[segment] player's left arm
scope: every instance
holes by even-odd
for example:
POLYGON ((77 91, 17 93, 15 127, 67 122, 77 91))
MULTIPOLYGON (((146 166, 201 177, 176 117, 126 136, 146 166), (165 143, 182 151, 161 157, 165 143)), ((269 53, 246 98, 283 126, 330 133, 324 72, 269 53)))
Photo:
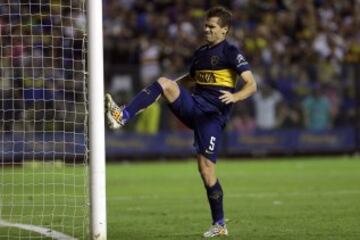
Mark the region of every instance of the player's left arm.
POLYGON ((251 71, 247 69, 247 71, 242 72, 240 76, 241 76, 245 83, 243 87, 238 91, 234 93, 228 92, 230 91, 221 90, 222 94, 219 98, 221 101, 227 104, 234 103, 243 100, 247 98, 257 91, 257 85, 254 77, 251 71))

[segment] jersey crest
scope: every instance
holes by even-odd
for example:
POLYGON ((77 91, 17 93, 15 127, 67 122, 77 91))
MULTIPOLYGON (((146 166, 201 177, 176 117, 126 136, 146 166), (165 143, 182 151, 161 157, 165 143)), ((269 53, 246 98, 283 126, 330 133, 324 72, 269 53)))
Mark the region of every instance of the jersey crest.
POLYGON ((215 55, 213 56, 211 56, 211 65, 213 66, 217 66, 220 61, 220 57, 215 55))

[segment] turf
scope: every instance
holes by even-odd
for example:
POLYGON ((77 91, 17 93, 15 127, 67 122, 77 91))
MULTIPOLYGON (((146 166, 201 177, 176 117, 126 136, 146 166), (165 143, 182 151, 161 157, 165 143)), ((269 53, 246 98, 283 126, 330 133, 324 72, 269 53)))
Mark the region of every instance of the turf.
MULTIPOLYGON (((258 161, 228 161, 220 160, 218 164, 218 175, 224 188, 225 198, 225 215, 229 219, 228 226, 230 235, 227 239, 239 239, 256 240, 260 239, 287 240, 296 239, 317 240, 322 239, 331 240, 360 239, 360 158, 309 158, 285 159, 278 161, 269 159, 258 161)), ((108 166, 108 239, 147 239, 151 240, 170 239, 200 239, 203 231, 209 226, 210 218, 205 192, 199 177, 196 164, 192 160, 187 162, 126 164, 116 165, 112 164, 108 166)))
MULTIPOLYGON (((355 157, 308 157, 301 158, 250 160, 219 160, 217 171, 225 193, 225 213, 230 234, 226 239, 247 240, 290 240, 294 239, 305 240, 335 240, 360 239, 360 157, 355 157)), ((203 232, 210 225, 210 214, 204 188, 200 179, 195 161, 189 161, 107 164, 108 240, 125 240, 200 239, 203 232)), ((37 168, 25 166, 19 169, 13 168, 0 170, 2 182, 15 182, 22 173, 31 173, 21 177, 19 183, 35 183, 38 177, 41 182, 57 182, 65 179, 71 185, 76 182, 78 186, 82 185, 84 168, 78 167, 56 166, 46 170, 46 174, 37 174, 37 168)), ((69 219, 70 223, 65 223, 66 218, 55 218, 56 210, 70 216, 75 214, 71 207, 66 210, 60 207, 52 211, 48 219, 42 219, 42 223, 65 233, 83 236, 82 219, 84 212, 78 212, 76 221, 69 219), (69 227, 55 227, 61 223, 69 227), (50 223, 50 217, 56 223, 50 223)), ((56 204, 73 204, 75 187, 59 189, 61 197, 56 204), (67 194, 66 199, 62 194, 67 194)), ((21 239, 29 239, 38 235, 17 229, 0 228, 0 238, 8 235, 29 236, 21 239)), ((11 220, 26 223, 28 216, 18 217, 25 209, 3 209, 3 215, 13 214, 17 216, 11 220)), ((14 192, 27 190, 21 184, 17 184, 10 188, 2 187, 2 201, 8 201, 3 197, 12 195, 8 191, 14 192)), ((50 185, 49 189, 41 185, 32 187, 31 192, 44 190, 48 192, 56 190, 56 185, 50 185)), ((36 199, 22 197, 17 200, 33 206, 36 199)), ((47 215, 47 208, 39 206, 38 211, 43 215, 47 215)), ((40 200, 54 203, 52 195, 48 200, 44 195, 40 200)), ((37 220, 31 219, 31 224, 37 224, 37 220)), ((31 209, 36 215, 37 208, 31 209)), ((43 166, 39 171, 45 172, 43 166)), ((77 195, 85 193, 80 191, 77 195)))

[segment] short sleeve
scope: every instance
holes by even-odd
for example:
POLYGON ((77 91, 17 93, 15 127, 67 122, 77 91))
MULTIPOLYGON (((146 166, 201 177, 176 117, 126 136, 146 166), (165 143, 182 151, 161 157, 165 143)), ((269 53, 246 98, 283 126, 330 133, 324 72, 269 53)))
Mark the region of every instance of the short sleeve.
POLYGON ((250 70, 250 67, 247 61, 244 56, 240 53, 239 49, 234 46, 229 46, 226 51, 225 53, 229 62, 230 66, 239 74, 240 74, 245 71, 250 70))

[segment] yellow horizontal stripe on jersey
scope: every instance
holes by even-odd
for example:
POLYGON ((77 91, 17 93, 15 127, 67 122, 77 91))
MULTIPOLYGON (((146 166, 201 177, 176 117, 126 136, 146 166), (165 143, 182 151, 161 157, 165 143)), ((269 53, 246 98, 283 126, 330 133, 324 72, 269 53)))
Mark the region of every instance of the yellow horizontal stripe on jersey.
POLYGON ((206 85, 216 86, 229 87, 235 87, 236 84, 237 74, 234 70, 230 69, 222 69, 220 70, 196 70, 195 73, 195 80, 197 84, 206 85))

